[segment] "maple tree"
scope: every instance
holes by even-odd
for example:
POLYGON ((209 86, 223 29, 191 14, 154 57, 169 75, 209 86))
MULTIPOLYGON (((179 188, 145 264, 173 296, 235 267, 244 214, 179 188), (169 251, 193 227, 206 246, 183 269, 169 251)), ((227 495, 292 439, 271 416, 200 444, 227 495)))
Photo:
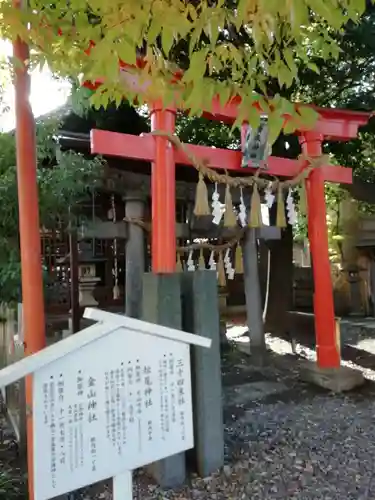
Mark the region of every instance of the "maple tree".
POLYGON ((357 23, 366 6, 366 0, 202 0, 198 1, 170 0, 71 0, 68 4, 61 0, 47 3, 42 0, 30 0, 22 10, 15 9, 9 0, 4 0, 0 3, 1 37, 11 39, 18 35, 30 44, 33 63, 48 63, 53 72, 63 75, 80 75, 84 80, 93 81, 103 79, 102 84, 92 99, 98 107, 112 101, 120 103, 123 96, 140 101, 161 98, 166 104, 178 95, 192 114, 199 115, 202 109, 209 109, 213 95, 218 95, 223 103, 236 94, 243 100, 239 109, 238 124, 246 120, 254 126, 258 125, 260 112, 269 115, 270 142, 276 139, 283 125, 282 115, 286 113, 294 116, 286 125, 289 134, 301 124, 313 123, 316 115, 310 108, 296 107, 279 94, 269 95, 267 85, 269 78, 276 78, 282 88, 291 87, 297 78, 299 67, 305 66, 318 73, 316 60, 336 58, 340 51, 335 35, 349 21, 357 23), (145 64, 134 69, 141 83, 147 80, 146 91, 140 95, 119 73, 119 59, 134 66, 140 55, 145 64), (173 78, 179 66, 185 70, 180 79, 173 78))

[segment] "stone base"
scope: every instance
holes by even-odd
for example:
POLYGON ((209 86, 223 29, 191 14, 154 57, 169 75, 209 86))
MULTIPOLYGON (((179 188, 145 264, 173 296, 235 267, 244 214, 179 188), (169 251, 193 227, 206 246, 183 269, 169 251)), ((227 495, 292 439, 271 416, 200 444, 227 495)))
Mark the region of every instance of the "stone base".
POLYGON ((319 368, 316 363, 309 361, 300 361, 300 378, 305 381, 309 382, 334 392, 343 392, 352 390, 356 387, 361 386, 364 382, 364 378, 362 372, 348 367, 342 366, 338 368, 319 368))
POLYGON ((264 366, 266 363, 269 350, 266 346, 251 346, 250 339, 248 335, 242 335, 244 336, 231 339, 231 341, 239 351, 251 357, 251 364, 254 366, 258 365, 259 366, 264 366))

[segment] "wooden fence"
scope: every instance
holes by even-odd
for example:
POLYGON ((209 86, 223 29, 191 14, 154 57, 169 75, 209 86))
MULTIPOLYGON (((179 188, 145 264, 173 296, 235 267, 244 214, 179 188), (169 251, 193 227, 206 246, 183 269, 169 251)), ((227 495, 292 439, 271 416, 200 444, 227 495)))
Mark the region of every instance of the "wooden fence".
MULTIPOLYGON (((24 355, 23 337, 22 328, 22 304, 12 307, 6 304, 0 304, 0 358, 1 368, 5 367, 21 359, 24 355)), ((26 417, 25 394, 25 386, 24 379, 4 389, 1 389, 2 399, 5 406, 7 415, 14 429, 20 450, 24 449, 26 445, 26 417)))

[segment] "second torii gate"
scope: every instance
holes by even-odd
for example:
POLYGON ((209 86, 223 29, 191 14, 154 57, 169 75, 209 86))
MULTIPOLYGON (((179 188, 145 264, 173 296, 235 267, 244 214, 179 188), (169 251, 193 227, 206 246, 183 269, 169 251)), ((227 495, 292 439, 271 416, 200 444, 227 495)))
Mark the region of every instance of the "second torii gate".
MULTIPOLYGON (((189 159, 181 150, 175 150, 165 137, 146 135, 140 137, 94 129, 91 133, 91 151, 95 154, 133 159, 152 163, 151 197, 152 201, 152 271, 160 273, 175 272, 176 256, 175 212, 176 208, 175 187, 175 165, 192 165, 189 159)), ((311 172, 306 182, 308 210, 308 229, 314 276, 314 307, 317 357, 319 366, 323 368, 334 368, 340 366, 340 348, 337 342, 331 272, 329 258, 324 181, 347 184, 352 183, 352 170, 341 166, 326 165, 311 172)), ((317 109, 319 117, 313 130, 299 132, 300 141, 303 152, 310 157, 318 157, 322 155, 322 143, 326 140, 348 140, 356 137, 359 127, 365 125, 371 116, 367 113, 363 113, 330 109, 317 109)), ((239 151, 193 145, 186 145, 195 157, 204 158, 212 168, 244 173, 252 171, 241 167, 242 155, 239 151)), ((151 107, 151 131, 163 131, 175 134, 176 109, 164 108, 162 103, 154 103, 151 107)), ((300 161, 270 156, 268 160, 267 174, 285 177, 292 177, 299 173, 301 166, 300 161)), ((213 100, 211 111, 203 114, 208 118, 234 124, 237 114, 238 102, 234 98, 226 106, 221 106, 218 99, 213 100)))

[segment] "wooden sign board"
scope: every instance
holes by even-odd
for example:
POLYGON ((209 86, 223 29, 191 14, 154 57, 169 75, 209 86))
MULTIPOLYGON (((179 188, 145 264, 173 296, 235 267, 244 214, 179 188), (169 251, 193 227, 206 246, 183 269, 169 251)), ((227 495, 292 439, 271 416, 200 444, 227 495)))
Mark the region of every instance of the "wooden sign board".
MULTIPOLYGON (((33 360, 34 368, 29 366, 26 371, 33 372, 34 476, 35 500, 46 500, 107 478, 119 476, 123 473, 186 450, 193 447, 193 431, 189 343, 210 346, 209 340, 172 329, 96 310, 91 315, 97 319, 102 318, 103 322, 88 328, 14 365, 13 369, 19 365, 21 376, 25 375, 25 368, 21 365, 33 360)), ((7 369, 0 371, 0 385, 10 380, 7 369)))

